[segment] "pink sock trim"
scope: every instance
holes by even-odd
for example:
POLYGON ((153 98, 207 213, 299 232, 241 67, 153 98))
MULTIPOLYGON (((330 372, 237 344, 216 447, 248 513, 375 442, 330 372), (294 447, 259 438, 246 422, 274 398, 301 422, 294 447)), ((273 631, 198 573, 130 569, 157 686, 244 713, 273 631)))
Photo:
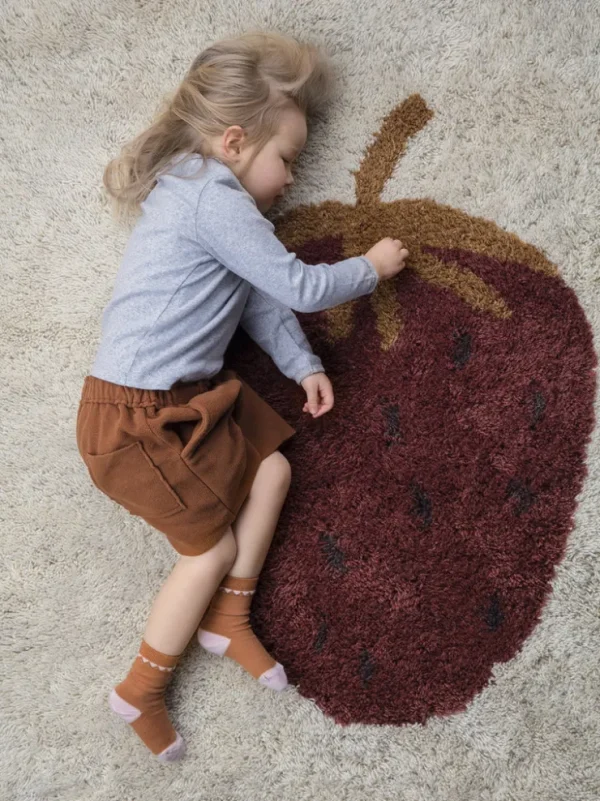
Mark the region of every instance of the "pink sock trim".
POLYGON ((220 656, 224 655, 231 642, 231 639, 221 635, 198 628, 198 640, 201 646, 210 652, 220 656))
POLYGON ((158 754, 157 757, 161 762, 172 762, 178 760, 184 755, 186 748, 185 742, 179 733, 176 731, 176 740, 163 751, 158 754))
MULTIPOLYGON (((127 702, 119 696, 113 688, 110 693, 109 698, 109 705, 112 711, 128 723, 132 723, 140 717, 142 711, 127 702)), ((186 744, 181 735, 176 731, 176 740, 160 753, 156 755, 159 760, 163 762, 170 762, 178 760, 184 755, 186 748, 186 744)))
POLYGON ((288 685, 287 677, 284 668, 280 663, 276 662, 275 666, 264 672, 258 679, 259 683, 272 689, 278 691, 285 689, 288 685))
POLYGON ((109 703, 111 710, 118 715, 128 723, 132 723, 140 717, 142 713, 142 711, 127 702, 118 695, 114 689, 112 689, 109 698, 109 703))
MULTIPOLYGON (((230 638, 199 628, 197 632, 198 641, 202 647, 208 651, 221 657, 223 657, 231 641, 230 638)), ((279 691, 285 689, 288 685, 287 677, 284 668, 280 663, 276 662, 274 666, 263 673, 258 679, 259 683, 272 689, 279 691)))

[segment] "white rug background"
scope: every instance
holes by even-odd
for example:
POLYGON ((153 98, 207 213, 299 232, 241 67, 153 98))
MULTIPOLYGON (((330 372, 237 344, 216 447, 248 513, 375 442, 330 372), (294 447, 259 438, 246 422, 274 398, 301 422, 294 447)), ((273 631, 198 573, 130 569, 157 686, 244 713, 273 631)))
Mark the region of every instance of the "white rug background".
POLYGON ((462 714, 413 726, 338 726, 299 693, 270 694, 232 662, 207 655, 191 642, 168 693, 173 720, 188 742, 188 755, 177 765, 162 766, 107 709, 106 694, 125 675, 136 653, 152 601, 177 558, 164 539, 101 495, 92 485, 76 450, 74 427, 81 384, 93 360, 104 309, 128 234, 113 222, 101 191, 101 170, 122 144, 147 126, 163 93, 175 87, 195 55, 214 40, 252 28, 273 29, 317 42, 329 51, 339 76, 339 92, 327 115, 313 124, 288 206, 331 199, 354 203, 354 171, 383 117, 409 94, 419 92, 436 115, 414 140, 386 187, 382 199, 428 197, 491 220, 545 251, 577 294, 598 339, 600 331, 600 81, 600 9, 595 0, 486 0, 370 0, 366 7, 350 0, 305 0, 297 5, 267 1, 109 0, 96 4, 63 0, 4 0, 0 13, 0 262, 0 390, 2 571, 0 797, 6 801, 122 801, 159 798, 217 801, 385 799, 420 801, 596 801, 600 796, 600 530, 600 445, 597 427, 588 451, 588 471, 564 561, 559 565, 542 621, 514 661, 496 666, 493 681, 462 714))

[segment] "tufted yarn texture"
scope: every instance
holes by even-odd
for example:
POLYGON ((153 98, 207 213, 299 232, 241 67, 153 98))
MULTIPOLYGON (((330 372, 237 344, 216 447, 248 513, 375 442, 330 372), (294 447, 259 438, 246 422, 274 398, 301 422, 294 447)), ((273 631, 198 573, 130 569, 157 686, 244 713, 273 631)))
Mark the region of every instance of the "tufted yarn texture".
MULTIPOLYGON (((596 358, 591 329, 577 298, 542 252, 492 223, 426 199, 385 202, 378 199, 396 156, 433 116, 421 97, 415 93, 386 115, 356 174, 356 204, 333 201, 299 206, 277 217, 276 229, 283 242, 310 262, 329 262, 366 251, 369 242, 390 233, 405 242, 410 252, 407 269, 365 298, 300 318, 316 349, 324 354, 339 396, 335 408, 284 445, 297 479, 284 511, 254 607, 257 628, 285 662, 299 690, 341 723, 413 723, 460 711, 489 682, 494 664, 510 660, 537 624, 557 563, 561 560, 585 469, 585 448, 593 426, 596 358)), ((294 414, 295 396, 274 389, 265 355, 243 345, 241 334, 230 349, 235 368, 258 379, 261 394, 281 408, 285 418, 294 414)))
POLYGON ((596 369, 600 323, 600 161, 598 142, 600 12, 596 3, 375 0, 359 12, 350 0, 292 5, 243 0, 234 6, 188 0, 79 4, 71 0, 7 0, 0 20, 2 273, 0 358, 2 582, 0 796, 8 801, 112 801, 155 797, 216 800, 405 798, 420 801, 593 801, 600 797, 600 530, 600 452, 596 369), (371 296, 315 315, 298 315, 334 386, 335 407, 317 421, 302 413, 305 393, 279 373, 267 355, 239 331, 228 349, 229 362, 298 432, 284 449, 294 477, 252 606, 252 624, 273 657, 284 665, 291 686, 283 693, 268 692, 231 660, 217 660, 191 642, 166 693, 171 719, 188 743, 184 761, 157 765, 107 708, 107 692, 134 660, 152 601, 177 559, 166 539, 95 490, 78 454, 74 434, 79 393, 97 346, 102 312, 129 232, 112 221, 101 187, 102 169, 118 148, 150 122, 162 94, 171 90, 200 50, 216 39, 256 27, 277 30, 317 42, 329 52, 339 76, 338 93, 328 112, 312 122, 293 190, 270 215, 283 242, 308 262, 329 262, 364 251, 384 235, 409 242, 410 266, 371 296))

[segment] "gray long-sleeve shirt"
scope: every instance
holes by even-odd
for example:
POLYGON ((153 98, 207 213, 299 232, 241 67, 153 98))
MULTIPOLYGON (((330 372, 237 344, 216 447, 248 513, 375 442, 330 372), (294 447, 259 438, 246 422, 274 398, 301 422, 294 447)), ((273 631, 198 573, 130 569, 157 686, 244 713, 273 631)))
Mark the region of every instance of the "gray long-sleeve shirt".
POLYGON ((286 249, 274 233, 274 225, 262 215, 254 200, 227 165, 213 157, 204 161, 200 155, 185 160, 175 159, 168 172, 162 174, 142 205, 140 215, 129 239, 116 279, 112 296, 102 315, 102 333, 91 375, 110 382, 143 389, 169 389, 178 381, 192 381, 211 377, 222 369, 224 353, 238 325, 270 355, 281 372, 299 384, 309 374, 324 371, 320 358, 313 351, 293 311, 312 312, 330 308, 373 291, 380 280, 371 261, 361 255, 331 264, 307 265, 286 249), (205 169, 199 178, 193 176, 204 163, 205 169))

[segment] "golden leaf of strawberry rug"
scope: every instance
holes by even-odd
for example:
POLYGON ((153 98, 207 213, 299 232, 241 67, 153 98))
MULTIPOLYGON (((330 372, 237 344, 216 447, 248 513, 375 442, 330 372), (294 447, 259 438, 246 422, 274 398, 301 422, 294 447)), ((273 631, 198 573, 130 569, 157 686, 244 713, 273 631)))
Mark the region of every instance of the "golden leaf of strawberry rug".
POLYGON ((333 201, 295 208, 276 222, 276 233, 287 248, 308 263, 330 263, 363 253, 385 235, 401 239, 410 252, 406 269, 365 297, 316 314, 297 314, 312 347, 321 358, 334 389, 335 407, 319 419, 302 413, 305 391, 282 377, 269 357, 238 328, 226 359, 298 432, 282 449, 292 465, 293 480, 261 578, 252 611, 253 628, 276 659, 285 665, 289 681, 339 723, 407 724, 460 712, 490 682, 494 664, 514 657, 535 628, 550 591, 556 565, 562 560, 586 469, 586 449, 594 423, 593 403, 597 361, 590 327, 576 296, 542 252, 491 222, 427 199, 381 202, 380 194, 409 141, 433 115, 420 95, 410 96, 387 116, 356 173, 356 205, 333 201))

